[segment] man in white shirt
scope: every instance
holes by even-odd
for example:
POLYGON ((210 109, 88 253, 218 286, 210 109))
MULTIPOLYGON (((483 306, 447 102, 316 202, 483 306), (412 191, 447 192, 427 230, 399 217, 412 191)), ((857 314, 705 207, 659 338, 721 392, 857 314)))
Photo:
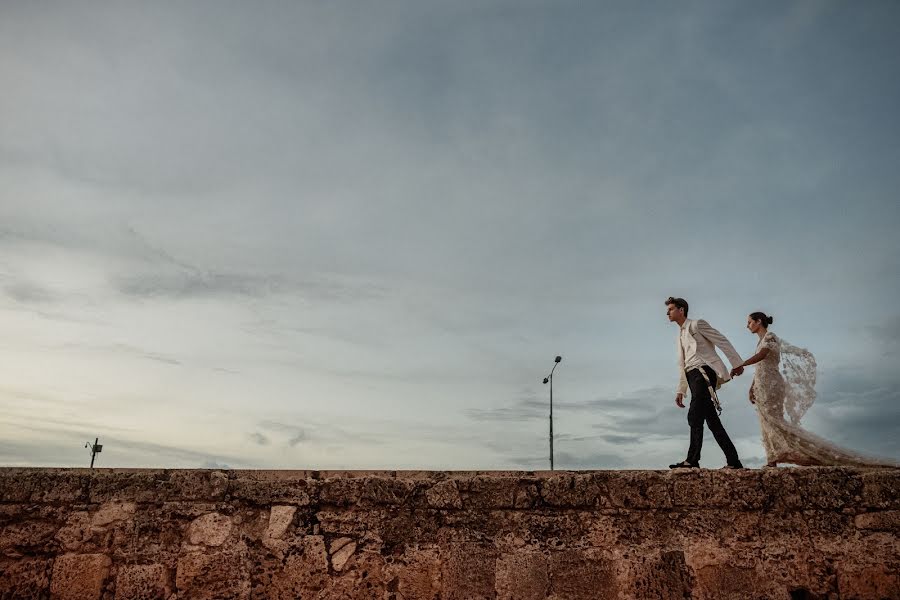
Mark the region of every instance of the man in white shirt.
POLYGON ((735 375, 741 375, 743 368, 739 366, 743 361, 730 342, 719 332, 703 320, 687 320, 688 304, 683 298, 669 297, 666 301, 668 319, 679 325, 678 350, 680 377, 675 400, 678 407, 684 408, 683 398, 688 389, 692 392, 687 418, 690 428, 690 444, 686 460, 669 466, 672 468, 699 468, 699 464, 704 430, 703 424, 706 423, 726 457, 727 463, 724 468, 743 469, 736 450, 719 418, 721 411, 716 391, 722 384, 730 379, 730 373, 714 348, 721 349, 735 369, 735 375))

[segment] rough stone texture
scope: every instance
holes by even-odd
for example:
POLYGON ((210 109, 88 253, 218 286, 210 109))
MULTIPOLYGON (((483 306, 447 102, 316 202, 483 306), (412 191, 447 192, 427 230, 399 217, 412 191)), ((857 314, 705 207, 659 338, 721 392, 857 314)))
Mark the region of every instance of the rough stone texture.
POLYGON ((66 600, 99 600, 101 596, 111 563, 111 559, 103 554, 67 554, 56 558, 53 568, 50 588, 51 599, 66 600))
POLYGON ((223 515, 216 513, 211 513, 200 516, 191 523, 188 532, 188 544, 196 546, 200 545, 207 546, 219 546, 223 544, 231 531, 233 524, 232 519, 223 515))
POLYGON ((127 565, 120 568, 116 579, 115 600, 166 600, 172 592, 170 584, 168 571, 164 565, 156 564, 152 565, 127 565))
POLYGON ((900 471, 833 468, 672 472, 630 471, 582 472, 415 472, 114 470, 0 468, 0 599, 69 598, 105 600, 203 598, 344 600, 561 599, 681 600, 764 598, 900 599, 900 471))

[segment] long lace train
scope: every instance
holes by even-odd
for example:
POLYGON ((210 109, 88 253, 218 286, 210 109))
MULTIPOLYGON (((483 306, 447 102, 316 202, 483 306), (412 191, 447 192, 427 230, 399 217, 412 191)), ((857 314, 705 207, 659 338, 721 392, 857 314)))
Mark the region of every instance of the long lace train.
POLYGON ((771 351, 764 360, 757 364, 752 385, 759 417, 764 448, 769 462, 788 463, 806 466, 827 466, 900 467, 900 462, 869 456, 846 449, 800 427, 800 420, 815 401, 816 364, 814 356, 808 350, 787 344, 770 332, 761 339, 757 349, 767 348, 771 351), (790 419, 790 423, 784 418, 785 411, 790 419), (779 363, 782 363, 783 372, 779 372, 779 363))

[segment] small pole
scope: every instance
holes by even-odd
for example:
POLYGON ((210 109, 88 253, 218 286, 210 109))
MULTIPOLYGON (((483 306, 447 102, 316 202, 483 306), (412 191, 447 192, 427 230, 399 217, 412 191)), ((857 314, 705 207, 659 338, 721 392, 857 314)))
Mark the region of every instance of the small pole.
POLYGON ((550 471, 554 470, 554 455, 553 444, 554 440, 553 429, 553 376, 555 369, 561 361, 562 357, 557 355, 554 360, 554 365, 548 376, 543 379, 543 383, 547 385, 548 381, 550 385, 550 403, 549 426, 549 438, 550 460, 550 471))
POLYGON ((554 457, 553 440, 554 436, 553 431, 553 389, 552 372, 550 376, 550 399, 549 432, 550 460, 550 471, 554 470, 554 457))
POLYGON ((93 468, 96 454, 96 449, 99 439, 97 436, 94 443, 91 448, 92 452, 91 453, 91 462, 90 466, 91 470, 93 468))
POLYGON ((99 439, 97 436, 94 443, 86 442, 85 448, 91 448, 91 459, 90 468, 93 469, 96 455, 102 451, 103 446, 99 444, 99 439))

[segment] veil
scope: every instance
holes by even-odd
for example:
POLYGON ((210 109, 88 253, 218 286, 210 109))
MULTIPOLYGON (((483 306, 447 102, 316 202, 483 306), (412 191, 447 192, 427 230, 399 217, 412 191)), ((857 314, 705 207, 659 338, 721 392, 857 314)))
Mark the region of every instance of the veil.
POLYGON ((802 418, 815 401, 816 397, 815 389, 817 370, 817 364, 814 356, 809 350, 795 346, 783 340, 780 340, 780 353, 782 373, 785 383, 784 408, 792 424, 799 425, 802 418))

